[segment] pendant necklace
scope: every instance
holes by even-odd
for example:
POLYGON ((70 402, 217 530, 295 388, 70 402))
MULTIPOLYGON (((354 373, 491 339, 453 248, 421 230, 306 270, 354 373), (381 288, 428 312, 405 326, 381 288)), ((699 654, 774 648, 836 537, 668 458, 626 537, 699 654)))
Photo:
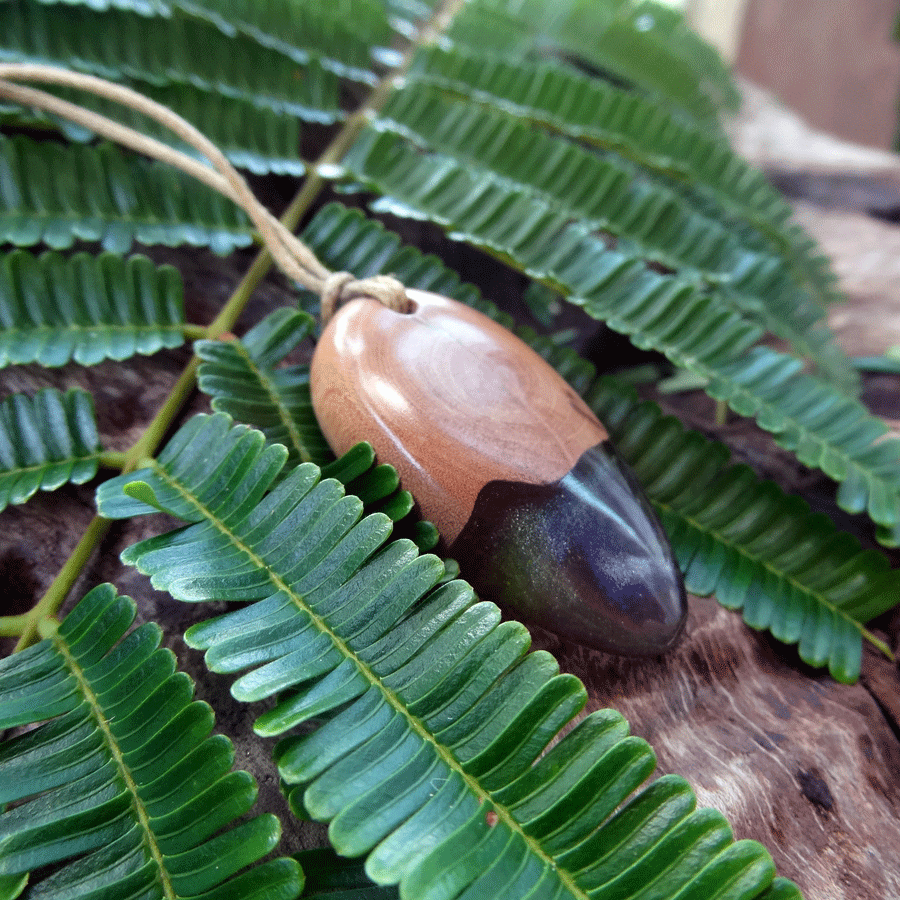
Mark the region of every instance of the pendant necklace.
POLYGON ((406 309, 394 309, 366 296, 345 303, 329 318, 313 355, 310 378, 313 407, 329 445, 338 456, 362 440, 372 443, 379 461, 392 464, 418 503, 420 515, 436 524, 445 550, 482 599, 495 601, 510 615, 552 631, 565 639, 619 655, 657 655, 675 644, 687 616, 684 584, 662 526, 632 472, 612 448, 606 430, 575 391, 542 357, 499 324, 468 306, 433 293, 405 289, 406 309))

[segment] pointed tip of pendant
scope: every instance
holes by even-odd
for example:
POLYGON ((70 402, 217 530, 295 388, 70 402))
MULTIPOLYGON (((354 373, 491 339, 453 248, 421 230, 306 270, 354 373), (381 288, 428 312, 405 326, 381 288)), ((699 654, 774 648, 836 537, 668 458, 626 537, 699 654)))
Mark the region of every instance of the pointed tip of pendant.
POLYGON ((606 441, 586 451, 568 474, 551 485, 532 485, 493 481, 481 491, 469 522, 450 550, 481 595, 497 601, 513 614, 580 644, 620 655, 647 656, 663 654, 677 643, 687 619, 687 603, 684 583, 663 528, 635 478, 606 441))

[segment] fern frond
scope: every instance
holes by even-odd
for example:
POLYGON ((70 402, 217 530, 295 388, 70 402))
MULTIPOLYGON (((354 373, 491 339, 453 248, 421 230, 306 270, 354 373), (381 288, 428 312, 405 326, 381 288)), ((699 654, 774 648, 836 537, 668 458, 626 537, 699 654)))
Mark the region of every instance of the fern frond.
POLYGON ((105 249, 125 253, 135 241, 146 244, 207 246, 221 254, 252 243, 254 233, 243 211, 213 190, 172 168, 125 153, 108 144, 93 146, 36 142, 22 136, 7 138, 0 135, 0 240, 24 247, 42 242, 55 249, 69 248, 76 240, 100 241, 105 249))
POLYGON ((157 16, 171 19, 177 11, 212 24, 228 38, 240 34, 301 64, 305 64, 315 57, 337 74, 362 82, 372 82, 371 46, 387 42, 389 33, 383 7, 372 0, 349 0, 323 5, 307 0, 196 0, 36 0, 47 5, 81 5, 95 12, 119 11, 135 13, 146 17, 157 16))
POLYGON ((230 772, 234 754, 228 739, 210 736, 214 718, 207 704, 191 700, 194 685, 186 675, 176 672, 173 654, 159 648, 160 628, 149 623, 124 636, 136 615, 133 601, 117 596, 111 585, 102 585, 86 595, 59 627, 35 646, 0 663, 0 728, 43 722, 38 728, 0 744, 0 803, 19 803, 0 815, 0 873, 7 876, 31 871, 35 895, 50 898, 106 897, 181 898, 203 896, 212 900, 241 897, 294 899, 302 888, 302 873, 293 859, 275 859, 238 874, 275 848, 281 830, 276 816, 264 815, 235 824, 252 807, 257 786, 246 772, 230 772))
POLYGON ((276 50, 298 63, 305 64, 312 58, 319 58, 324 66, 339 75, 362 82, 373 83, 375 78, 372 68, 372 48, 389 42, 389 32, 384 7, 373 0, 340 0, 334 3, 323 4, 317 0, 170 0, 173 7, 214 24, 228 36, 240 33, 265 46, 276 50))
POLYGON ((286 445, 290 465, 311 461, 324 466, 333 456, 317 424, 310 396, 308 366, 275 367, 312 332, 316 324, 311 317, 298 311, 284 308, 275 311, 257 325, 240 341, 197 341, 195 351, 202 362, 198 371, 199 389, 212 396, 212 409, 228 413, 236 420, 259 428, 269 441, 286 445))
POLYGON ((137 256, 128 259, 108 253, 94 257, 83 252, 67 258, 51 251, 38 257, 20 250, 0 256, 0 368, 13 364, 37 363, 48 367, 61 366, 73 359, 83 365, 92 365, 108 358, 123 360, 135 354, 152 354, 164 347, 179 347, 183 342, 184 311, 181 277, 171 266, 155 267, 148 258, 137 256))
POLYGON ((694 208, 681 195, 610 156, 603 158, 559 136, 552 136, 507 113, 467 102, 446 99, 440 90, 415 82, 394 92, 373 125, 377 128, 394 130, 432 152, 439 152, 470 168, 486 172, 544 199, 552 211, 579 221, 586 227, 609 232, 618 238, 620 252, 633 245, 641 256, 714 286, 737 311, 791 343, 798 353, 809 356, 822 374, 843 388, 857 386, 858 376, 847 358, 839 351, 824 321, 824 309, 795 284, 781 257, 745 246, 728 228, 694 208))
POLYGON ((410 72, 410 90, 415 82, 433 84, 451 92, 499 108, 571 138, 617 154, 647 170, 706 197, 711 207, 730 212, 732 224, 751 222, 769 246, 782 253, 814 295, 826 303, 841 299, 827 260, 806 233, 791 221, 792 211, 784 199, 766 180, 763 175, 734 153, 726 141, 677 118, 667 105, 549 63, 532 63, 459 49, 429 47, 418 52, 410 72))
MULTIPOLYGON (((618 0, 595 0, 591 4, 578 0, 561 0, 550 7, 539 0, 512 3, 507 0, 476 0, 462 7, 447 32, 447 40, 453 44, 495 53, 499 49, 512 60, 548 47, 563 56, 575 57, 621 81, 626 81, 644 93, 660 97, 692 118, 708 123, 707 127, 713 128, 723 85, 730 81, 727 72, 719 62, 717 76, 709 77, 710 56, 685 53, 686 27, 655 27, 655 12, 618 0)), ((727 97, 733 99, 733 86, 727 97)))
POLYGON ((164 19, 111 9, 99 14, 82 6, 57 5, 48 7, 38 3, 8 2, 1 4, 4 29, 0 44, 0 60, 44 63, 63 66, 118 81, 131 79, 152 85, 189 84, 200 89, 315 122, 333 123, 341 117, 338 76, 313 58, 304 66, 241 35, 229 38, 209 23, 180 14, 164 19))
POLYGON ((773 482, 761 482, 748 466, 727 464, 727 449, 683 428, 675 418, 664 416, 654 403, 638 403, 635 393, 603 378, 587 393, 586 400, 606 425, 620 453, 635 470, 662 519, 690 591, 701 596, 713 593, 725 607, 741 610, 746 623, 755 629, 767 629, 780 641, 797 645, 802 660, 816 667, 827 665, 833 678, 846 683, 855 683, 860 671, 863 635, 874 640, 861 624, 895 606, 900 594, 900 573, 891 569, 886 557, 874 551, 863 551, 855 538, 836 529, 830 518, 812 513, 805 501, 785 495, 773 482))
POLYGON ((708 394, 726 402, 740 415, 751 416, 806 465, 820 469, 840 483, 838 502, 851 513, 864 511, 884 529, 881 538, 888 542, 900 522, 900 441, 886 439, 887 427, 860 404, 819 379, 800 373, 801 360, 756 345, 761 331, 682 279, 656 274, 637 261, 610 251, 589 229, 554 212, 542 199, 501 183, 479 177, 444 156, 417 154, 392 133, 367 133, 344 160, 349 171, 387 196, 373 204, 377 209, 439 223, 453 239, 468 240, 529 275, 552 285, 610 328, 629 335, 635 345, 660 351, 677 365, 709 378, 708 394))
POLYGON ((46 388, 31 397, 19 394, 13 395, 0 402, 0 510, 11 504, 22 504, 39 490, 51 491, 69 482, 79 484, 89 481, 97 472, 101 450, 91 395, 84 391, 73 389, 64 394, 54 389, 46 388))
MULTIPOLYGON (((196 127, 223 151, 234 166, 259 174, 267 173, 302 176, 307 168, 300 156, 300 123, 296 117, 277 113, 270 109, 258 107, 249 102, 207 92, 186 84, 159 86, 141 84, 141 93, 176 112, 196 127)), ((154 119, 150 119, 129 108, 90 94, 54 87, 53 92, 59 96, 169 144, 190 155, 199 156, 194 148, 180 142, 154 119)), ((93 140, 93 133, 71 123, 36 111, 22 110, 16 118, 16 124, 31 126, 35 124, 51 124, 59 128, 68 139, 80 142, 93 140)))
POLYGON ((214 671, 245 672, 233 685, 234 696, 248 702, 279 695, 276 705, 257 719, 256 732, 274 736, 305 722, 321 727, 280 744, 279 773, 295 788, 291 802, 330 824, 330 839, 343 856, 369 854, 365 871, 377 884, 399 883, 407 896, 455 896, 468 887, 486 897, 545 895, 585 898, 616 890, 624 881, 673 898, 685 889, 700 897, 754 898, 767 888, 775 874, 768 854, 753 842, 734 842, 724 818, 710 810, 695 810, 696 799, 683 779, 666 776, 626 801, 654 770, 653 752, 643 741, 628 736, 623 717, 609 710, 591 714, 548 750, 585 704, 586 692, 576 678, 558 675, 555 661, 546 653, 527 654, 529 639, 523 625, 500 621, 496 606, 476 601, 469 586, 455 581, 436 588, 445 570, 437 558, 420 557, 406 540, 385 545, 390 522, 378 513, 360 519, 362 504, 309 463, 298 467, 274 489, 281 462, 258 434, 218 416, 193 418, 151 466, 132 475, 126 492, 195 524, 132 546, 122 557, 180 600, 201 601, 212 597, 258 602, 188 630, 187 641, 205 651, 214 671))

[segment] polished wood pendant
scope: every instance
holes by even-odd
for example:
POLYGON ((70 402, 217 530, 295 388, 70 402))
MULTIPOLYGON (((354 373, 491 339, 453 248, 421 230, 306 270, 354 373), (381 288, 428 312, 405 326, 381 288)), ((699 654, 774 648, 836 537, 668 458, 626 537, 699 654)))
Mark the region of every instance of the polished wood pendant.
POLYGON ((414 310, 399 314, 370 299, 355 299, 339 309, 327 326, 313 356, 311 371, 312 401, 319 423, 332 449, 339 455, 363 439, 371 442, 380 461, 392 464, 419 504, 421 515, 435 523, 451 556, 482 598, 496 601, 513 616, 541 626, 573 641, 614 653, 642 655, 658 654, 674 644, 687 616, 683 582, 662 527, 631 472, 612 449, 605 429, 574 390, 534 351, 497 323, 467 306, 435 294, 408 289, 414 310))

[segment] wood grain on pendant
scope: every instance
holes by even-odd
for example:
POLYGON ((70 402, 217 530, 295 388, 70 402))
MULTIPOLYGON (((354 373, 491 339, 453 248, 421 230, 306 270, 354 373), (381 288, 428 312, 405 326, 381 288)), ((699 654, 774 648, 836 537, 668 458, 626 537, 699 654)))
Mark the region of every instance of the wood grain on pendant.
POLYGON ((331 448, 340 455, 362 439, 371 441, 380 461, 392 464, 450 545, 470 518, 479 490, 492 479, 540 484, 555 481, 568 472, 586 450, 607 438, 607 432, 570 386, 560 391, 558 374, 541 358, 501 326, 471 308, 435 294, 407 290, 417 309, 409 314, 399 314, 372 300, 355 300, 340 309, 318 345, 312 369, 315 409, 329 411, 319 419, 331 448))
POLYGON ((354 300, 338 310, 321 337, 311 365, 312 401, 321 427, 332 449, 340 455, 362 440, 371 441, 380 462, 391 463, 418 502, 422 516, 434 522, 464 574, 483 598, 497 601, 514 614, 577 641, 612 652, 643 655, 661 652, 675 642, 686 615, 684 588, 662 528, 634 478, 610 447, 606 430, 572 388, 539 355, 497 323, 465 305, 434 294, 410 289, 406 292, 416 307, 410 314, 397 313, 370 299, 354 300))

